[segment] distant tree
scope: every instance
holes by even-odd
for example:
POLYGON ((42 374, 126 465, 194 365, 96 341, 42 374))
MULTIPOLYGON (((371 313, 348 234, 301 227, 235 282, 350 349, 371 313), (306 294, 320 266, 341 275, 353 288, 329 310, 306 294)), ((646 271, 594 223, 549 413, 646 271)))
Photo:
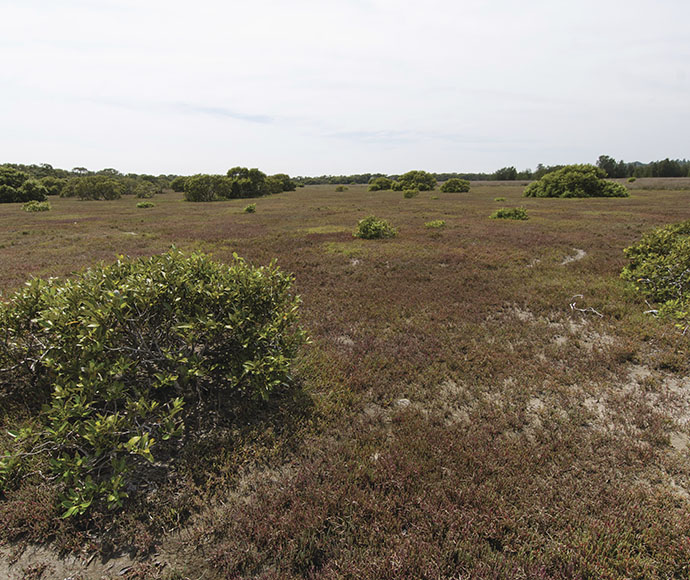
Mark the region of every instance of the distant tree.
POLYGON ((265 187, 266 174, 255 168, 249 169, 245 167, 235 167, 228 170, 227 175, 232 181, 232 194, 227 197, 240 198, 256 197, 267 194, 265 187))
POLYGON ((171 189, 176 192, 183 192, 185 184, 186 178, 187 177, 179 176, 173 179, 170 183, 171 189))
POLYGON ((393 182, 390 178, 381 176, 375 178, 370 182, 368 190, 371 191, 382 191, 391 190, 393 182))
POLYGON ((517 179, 517 172, 516 167, 513 166, 509 167, 505 167, 498 170, 494 173, 494 179, 502 181, 515 180, 517 179))
POLYGON ((8 203, 25 202, 34 199, 41 201, 45 199, 45 195, 37 197, 31 197, 31 192, 34 188, 33 182, 27 173, 18 170, 7 166, 0 166, 0 203, 8 203), (28 182, 32 182, 26 189, 24 185, 28 182))
POLYGON ((587 164, 566 166, 545 175, 539 180, 532 183, 524 190, 524 195, 528 197, 625 197, 629 196, 627 189, 622 185, 605 179, 607 174, 603 169, 587 164))
POLYGON ((63 188, 67 181, 66 179, 49 176, 43 177, 40 181, 47 191, 47 195, 53 196, 57 196, 61 194, 63 188))
POLYGON ((264 189, 267 194, 275 194, 283 192, 283 180, 275 176, 267 176, 264 182, 264 189))
POLYGON ((289 175, 281 173, 271 176, 271 177, 280 181, 281 183, 282 191, 295 191, 296 187, 296 183, 291 179, 289 175))
POLYGON ((48 191, 38 180, 32 179, 27 179, 17 191, 18 193, 18 197, 17 201, 24 203, 31 201, 45 201, 47 197, 48 191))
POLYGON ((111 200, 120 198, 123 193, 125 188, 122 182, 102 175, 93 175, 84 177, 73 178, 68 181, 63 188, 61 194, 62 197, 78 197, 85 200, 111 200))
POLYGON ((199 174, 185 178, 184 196, 187 201, 199 202, 219 200, 231 197, 233 184, 233 180, 225 176, 219 175, 199 174))
POLYGON ((440 188, 442 192, 458 193, 467 192, 470 190, 470 182, 466 180, 457 178, 452 178, 442 184, 440 188))
POLYGON ((394 190, 416 189, 423 191, 428 191, 433 190, 436 186, 436 180, 435 176, 425 171, 419 170, 413 170, 401 175, 395 183, 394 190))
POLYGON ((88 169, 84 167, 74 167, 72 170, 73 173, 80 175, 85 175, 89 173, 88 169))

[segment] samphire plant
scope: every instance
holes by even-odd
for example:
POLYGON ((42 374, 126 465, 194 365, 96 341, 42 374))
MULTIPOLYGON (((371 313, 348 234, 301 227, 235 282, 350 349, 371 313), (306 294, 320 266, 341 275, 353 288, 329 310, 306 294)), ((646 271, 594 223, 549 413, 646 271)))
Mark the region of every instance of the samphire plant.
POLYGON ((355 237, 366 239, 370 239, 391 238, 396 236, 397 232, 387 221, 371 215, 359 221, 353 235, 355 237))
POLYGON ((529 219, 526 209, 523 207, 517 207, 513 208, 501 208, 497 210, 490 215, 490 218, 495 219, 525 220, 529 219))
POLYGON ((690 220, 661 227, 644 234, 639 242, 624 250, 626 257, 631 261, 622 271, 622 278, 632 283, 637 291, 653 302, 659 305, 659 313, 677 319, 680 325, 686 327, 690 321, 690 220))
POLYGON ((290 362, 306 335, 296 325, 299 300, 291 291, 292 278, 274 266, 254 268, 236 256, 230 265, 218 263, 202 254, 185 255, 175 250, 146 259, 119 259, 113 265, 99 265, 65 281, 35 279, 0 306, 0 403, 11 399, 30 411, 32 419, 7 435, 14 441, 2 443, 7 452, 0 459, 0 490, 15 485, 24 474, 39 472, 60 487, 63 517, 82 514, 97 502, 110 508, 120 507, 127 496, 128 477, 148 462, 154 461, 160 443, 182 437, 188 408, 232 397, 262 400, 290 381, 290 362))

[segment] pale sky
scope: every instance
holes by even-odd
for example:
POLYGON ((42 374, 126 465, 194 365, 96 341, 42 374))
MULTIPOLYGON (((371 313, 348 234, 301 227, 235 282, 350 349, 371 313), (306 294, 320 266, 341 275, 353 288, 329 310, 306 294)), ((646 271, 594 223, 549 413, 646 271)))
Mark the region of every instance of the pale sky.
POLYGON ((57 167, 116 168, 126 173, 223 173, 231 166, 260 167, 264 172, 309 175, 373 172, 398 173, 409 170, 487 172, 512 164, 521 170, 543 164, 594 162, 601 153, 627 161, 690 157, 690 2, 686 0, 520 0, 396 0, 243 0, 182 2, 173 0, 0 0, 0 162, 49 163, 57 167))

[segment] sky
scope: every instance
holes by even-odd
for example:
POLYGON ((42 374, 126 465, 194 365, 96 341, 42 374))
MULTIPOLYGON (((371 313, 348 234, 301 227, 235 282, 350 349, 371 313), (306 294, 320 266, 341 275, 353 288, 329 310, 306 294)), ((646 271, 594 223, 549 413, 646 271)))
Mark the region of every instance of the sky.
POLYGON ((592 163, 602 154, 627 161, 690 157, 690 5, 686 0, 483 0, 243 0, 194 0, 0 0, 0 163, 49 163, 56 167, 115 168, 124 172, 163 174, 222 173, 237 165, 293 175, 349 174, 370 172, 401 173, 415 168, 436 172, 491 172, 501 167, 535 168, 537 164, 592 163))

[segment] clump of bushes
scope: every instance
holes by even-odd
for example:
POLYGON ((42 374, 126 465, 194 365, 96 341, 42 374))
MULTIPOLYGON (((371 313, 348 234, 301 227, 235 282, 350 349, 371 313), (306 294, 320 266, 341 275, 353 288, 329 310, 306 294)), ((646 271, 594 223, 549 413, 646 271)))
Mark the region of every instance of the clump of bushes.
POLYGON ((407 199, 413 198, 419 195, 419 190, 415 189, 408 189, 403 191, 403 197, 407 199))
POLYGON ((439 229, 445 227, 446 223, 444 220, 433 220, 425 223, 425 227, 435 229, 439 229))
POLYGON ((626 257, 631 261, 622 271, 621 277, 634 285, 635 289, 651 301, 659 305, 659 313, 672 317, 687 324, 690 317, 690 220, 658 228, 645 234, 638 243, 624 250, 626 257))
POLYGON ((77 197, 83 200, 110 200, 119 199, 125 191, 125 186, 123 182, 108 176, 102 175, 91 175, 70 179, 63 187, 60 194, 61 197, 77 197))
POLYGON ((243 212, 246 213, 255 213, 256 209, 256 204, 249 204, 243 208, 243 212))
POLYGON ((402 175, 392 184, 391 188, 396 191, 403 191, 409 189, 415 189, 421 191, 431 191, 437 186, 436 178, 431 174, 425 171, 419 170, 412 170, 402 175))
POLYGON ((396 236, 397 230, 390 225, 386 220, 380 219, 372 215, 360 220, 353 234, 354 237, 365 239, 372 239, 391 238, 396 236))
POLYGON ((371 191, 386 191, 392 189, 393 182, 390 178, 381 176, 374 179, 370 182, 368 190, 371 191))
POLYGON ((136 203, 136 207, 142 209, 155 207, 155 203, 148 201, 144 201, 136 203))
POLYGON ((636 181, 636 177, 633 176, 633 177, 628 178, 627 182, 628 181, 630 183, 634 183, 636 181))
POLYGON ((597 197, 628 197, 630 192, 622 185, 612 181, 606 180, 607 174, 603 169, 590 164, 567 165, 555 171, 546 174, 540 179, 528 185, 524 191, 524 197, 552 197, 569 198, 576 197, 580 198, 597 197))
POLYGON ((279 174, 268 176, 256 168, 235 167, 228 170, 227 175, 218 175, 200 174, 184 178, 184 196, 187 201, 201 202, 228 199, 258 197, 286 191, 295 191, 296 185, 287 174, 279 174))
POLYGON ((440 186, 440 191, 447 193, 457 193, 468 192, 470 189, 470 182, 466 180, 458 178, 450 178, 440 186))
POLYGON ((204 255, 173 251, 146 259, 132 260, 121 258, 113 265, 99 265, 65 281, 35 279, 0 305, 0 401, 12 399, 34 415, 30 426, 10 431, 13 442, 9 451, 0 458, 0 491, 14 487, 26 474, 40 474, 59 488, 63 517, 84 513, 92 506, 116 508, 127 498, 132 474, 157 457, 157 450, 182 436, 189 408, 217 409, 219 401, 233 397, 262 400, 290 381, 290 363, 305 335, 296 325, 299 300, 291 291, 292 279, 273 265, 255 269, 236 256, 230 265, 215 262, 204 255))
POLYGON ((490 218, 495 219, 525 220, 529 219, 526 209, 523 207, 518 207, 514 208, 501 208, 497 210, 491 214, 490 218))
POLYGON ((25 203, 31 201, 45 201, 48 191, 46 187, 37 180, 31 179, 28 174, 13 168, 0 166, 0 203, 25 203))
POLYGON ((26 203, 22 206, 22 209, 27 212, 40 212, 49 211, 51 208, 51 204, 47 201, 39 201, 33 200, 26 203))
POLYGON ((343 185, 339 185, 335 187, 335 192, 343 192, 348 191, 349 187, 343 185))

